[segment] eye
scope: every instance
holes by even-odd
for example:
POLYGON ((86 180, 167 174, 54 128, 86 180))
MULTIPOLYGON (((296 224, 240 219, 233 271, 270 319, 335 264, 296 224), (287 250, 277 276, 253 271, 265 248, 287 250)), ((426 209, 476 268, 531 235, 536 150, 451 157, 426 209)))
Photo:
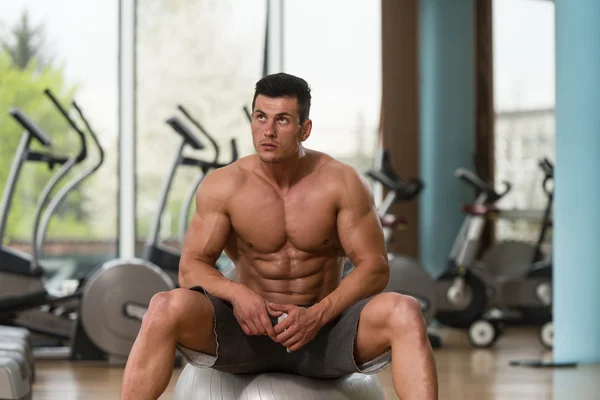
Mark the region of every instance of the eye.
POLYGON ((257 117, 258 120, 262 120, 266 117, 262 114, 259 114, 257 117))
POLYGON ((279 122, 282 123, 286 123, 288 122, 287 118, 282 116, 282 117, 279 118, 279 122))

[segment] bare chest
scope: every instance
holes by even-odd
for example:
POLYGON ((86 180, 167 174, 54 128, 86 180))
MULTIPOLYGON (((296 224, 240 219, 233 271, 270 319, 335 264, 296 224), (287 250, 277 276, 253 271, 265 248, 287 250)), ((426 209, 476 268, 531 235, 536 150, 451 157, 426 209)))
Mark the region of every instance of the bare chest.
POLYGON ((244 188, 232 201, 230 216, 233 230, 242 244, 251 247, 254 251, 265 254, 275 253, 287 248, 293 248, 303 252, 314 253, 331 249, 339 245, 339 241, 336 228, 337 208, 334 198, 327 189, 322 190, 312 187, 299 188, 283 196, 266 187, 259 186, 252 188, 244 188))

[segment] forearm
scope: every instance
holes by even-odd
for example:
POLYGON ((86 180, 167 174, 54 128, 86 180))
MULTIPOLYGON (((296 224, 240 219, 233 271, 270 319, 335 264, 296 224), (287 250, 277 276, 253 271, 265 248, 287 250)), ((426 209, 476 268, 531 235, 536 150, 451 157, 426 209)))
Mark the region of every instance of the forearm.
POLYGON ((321 321, 323 325, 334 319, 356 302, 368 297, 379 293, 386 287, 389 277, 389 268, 387 260, 368 260, 357 265, 352 272, 345 277, 337 288, 322 300, 311 308, 319 312, 321 316, 321 321))
POLYGON ((218 298, 231 303, 238 283, 226 278, 218 269, 207 263, 197 259, 189 260, 182 259, 179 276, 179 286, 188 289, 197 286, 201 286, 205 291, 218 298))

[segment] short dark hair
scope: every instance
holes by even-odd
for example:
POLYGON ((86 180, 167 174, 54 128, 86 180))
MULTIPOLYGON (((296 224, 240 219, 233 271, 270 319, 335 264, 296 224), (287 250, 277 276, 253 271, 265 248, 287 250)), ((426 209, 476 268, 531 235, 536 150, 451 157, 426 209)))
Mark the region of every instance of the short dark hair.
POLYGON ((297 99, 300 119, 300 123, 304 122, 309 118, 311 102, 311 90, 308 84, 304 79, 285 73, 278 73, 265 76, 256 83, 254 96, 252 104, 252 110, 254 111, 256 99, 258 95, 262 95, 273 98, 280 97, 289 97, 297 99))

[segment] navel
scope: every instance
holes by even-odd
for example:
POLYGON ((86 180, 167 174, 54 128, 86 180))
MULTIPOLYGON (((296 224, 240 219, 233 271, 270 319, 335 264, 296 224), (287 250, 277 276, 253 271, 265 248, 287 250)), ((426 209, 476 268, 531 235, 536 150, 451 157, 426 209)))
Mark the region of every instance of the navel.
POLYGON ((253 247, 252 243, 247 242, 247 246, 250 248, 254 248, 253 247))
POLYGON ((327 245, 329 242, 329 240, 327 239, 322 243, 325 245, 327 245))

